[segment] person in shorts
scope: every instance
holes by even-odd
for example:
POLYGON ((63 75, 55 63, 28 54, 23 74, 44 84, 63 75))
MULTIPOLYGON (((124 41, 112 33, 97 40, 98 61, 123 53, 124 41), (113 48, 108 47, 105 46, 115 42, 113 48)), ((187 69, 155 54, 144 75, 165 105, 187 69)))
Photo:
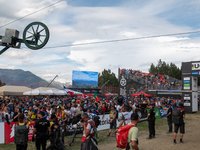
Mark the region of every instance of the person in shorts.
POLYGON ((185 118, 185 110, 183 108, 183 103, 179 103, 179 108, 178 106, 177 110, 181 110, 180 123, 181 124, 174 124, 174 144, 178 143, 176 141, 176 137, 179 129, 180 127, 180 143, 184 143, 183 140, 183 134, 185 134, 185 124, 183 119, 185 118))
POLYGON ((115 107, 113 104, 111 107, 110 115, 109 113, 110 123, 110 127, 109 134, 106 136, 110 136, 111 132, 113 128, 116 130, 116 117, 117 111, 116 113, 115 107))

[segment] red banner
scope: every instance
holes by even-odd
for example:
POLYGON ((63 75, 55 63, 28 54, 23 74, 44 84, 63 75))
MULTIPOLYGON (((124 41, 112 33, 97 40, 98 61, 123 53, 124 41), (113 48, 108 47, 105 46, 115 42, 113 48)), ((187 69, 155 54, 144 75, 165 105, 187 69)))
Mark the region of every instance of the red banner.
MULTIPOLYGON (((5 129, 5 143, 13 143, 14 141, 14 125, 18 123, 19 122, 11 122, 9 123, 13 126, 12 127, 11 129, 10 127, 6 122, 4 123, 5 129)), ((30 124, 29 127, 29 134, 28 132, 29 141, 33 140, 32 139, 32 134, 34 127, 35 122, 34 122, 30 124)))
POLYGON ((77 95, 77 98, 81 98, 79 97, 85 98, 94 97, 94 94, 81 94, 77 95))

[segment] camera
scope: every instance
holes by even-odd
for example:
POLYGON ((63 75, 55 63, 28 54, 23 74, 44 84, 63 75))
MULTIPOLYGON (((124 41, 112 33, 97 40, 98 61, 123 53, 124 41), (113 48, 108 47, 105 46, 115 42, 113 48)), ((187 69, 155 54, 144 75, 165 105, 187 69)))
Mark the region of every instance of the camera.
POLYGON ((73 125, 73 126, 76 130, 78 127, 79 126, 82 124, 80 123, 84 121, 81 119, 78 123, 73 125))

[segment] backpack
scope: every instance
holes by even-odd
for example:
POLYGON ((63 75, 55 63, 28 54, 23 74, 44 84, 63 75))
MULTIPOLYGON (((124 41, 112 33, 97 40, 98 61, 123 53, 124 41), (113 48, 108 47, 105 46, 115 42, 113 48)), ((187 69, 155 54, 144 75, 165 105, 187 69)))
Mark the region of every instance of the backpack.
POLYGON ((135 125, 128 125, 128 124, 124 126, 119 128, 117 131, 116 135, 117 147, 120 148, 126 148, 128 140, 128 135, 130 128, 135 127, 135 125))
POLYGON ((56 149, 57 150, 64 150, 64 145, 62 141, 61 142, 60 138, 57 138, 56 141, 55 145, 56 149))
POLYGON ((14 138, 16 145, 26 145, 28 141, 28 136, 27 123, 23 124, 25 125, 20 126, 18 122, 15 126, 15 134, 14 138))
POLYGON ((177 124, 181 124, 182 123, 181 118, 182 110, 180 109, 175 108, 172 113, 172 123, 177 124))
POLYGON ((95 126, 97 129, 100 124, 100 117, 99 116, 95 116, 93 119, 95 123, 95 126))
POLYGON ((94 132, 94 136, 92 137, 96 140, 97 144, 96 142, 97 145, 99 141, 99 134, 96 127, 95 126, 92 121, 88 122, 90 123, 92 128, 93 128, 94 132))

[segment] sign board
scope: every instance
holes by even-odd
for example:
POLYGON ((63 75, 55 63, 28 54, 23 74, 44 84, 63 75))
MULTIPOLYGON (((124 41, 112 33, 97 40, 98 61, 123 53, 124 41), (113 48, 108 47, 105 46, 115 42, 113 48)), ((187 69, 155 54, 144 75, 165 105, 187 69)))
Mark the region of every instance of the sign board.
POLYGON ((1 134, 0 139, 0 144, 1 144, 5 143, 4 132, 5 132, 4 127, 4 122, 0 122, 0 136, 1 134))
POLYGON ((72 87, 77 88, 94 88, 98 87, 98 72, 84 71, 74 71, 73 69, 72 76, 72 87))
MULTIPOLYGON (((13 126, 12 127, 11 129, 10 126, 6 123, 4 123, 5 133, 5 143, 13 143, 14 141, 14 125, 18 123, 19 122, 11 122, 9 123, 13 126)), ((29 126, 29 130, 28 137, 29 139, 27 140, 31 141, 32 139, 32 134, 34 127, 34 123, 31 123, 29 126)))

